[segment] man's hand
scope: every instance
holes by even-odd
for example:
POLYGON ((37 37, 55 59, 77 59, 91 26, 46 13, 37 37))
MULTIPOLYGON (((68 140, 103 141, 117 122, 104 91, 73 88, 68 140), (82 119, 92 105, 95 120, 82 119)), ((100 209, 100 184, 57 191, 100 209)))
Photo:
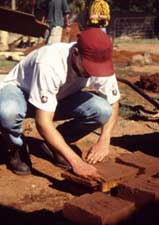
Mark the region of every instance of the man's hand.
POLYGON ((101 127, 101 134, 96 144, 91 148, 86 157, 86 161, 91 164, 96 164, 94 163, 101 162, 109 153, 110 143, 112 131, 116 123, 118 117, 118 113, 119 103, 117 102, 112 105, 112 114, 107 123, 101 127))
POLYGON ((91 148, 86 157, 86 161, 91 164, 96 164, 94 163, 101 162, 109 153, 110 143, 112 131, 116 123, 118 117, 118 113, 119 103, 117 102, 112 105, 112 114, 107 123, 101 127, 101 134, 96 144, 91 148))
POLYGON ((90 19, 99 19, 99 15, 95 14, 94 14, 90 16, 90 19))
POLYGON ((94 181, 102 182, 103 180, 103 179, 96 168, 94 166, 90 165, 82 160, 79 162, 78 160, 78 164, 74 165, 73 168, 74 173, 81 177, 82 177, 89 180, 96 180, 94 181))
POLYGON ((55 149, 62 155, 63 155, 70 164, 72 166, 74 173, 86 179, 99 181, 100 182, 102 178, 101 177, 97 170, 94 166, 90 165, 82 160, 70 147, 65 141, 53 124, 52 119, 54 115, 52 113, 40 110, 37 110, 36 115, 36 122, 38 130, 41 135, 47 143, 55 149))
POLYGON ((99 142, 100 143, 96 143, 89 151, 86 157, 86 161, 91 164, 96 164, 94 163, 101 162, 109 153, 109 143, 105 144, 107 143, 104 144, 99 142))

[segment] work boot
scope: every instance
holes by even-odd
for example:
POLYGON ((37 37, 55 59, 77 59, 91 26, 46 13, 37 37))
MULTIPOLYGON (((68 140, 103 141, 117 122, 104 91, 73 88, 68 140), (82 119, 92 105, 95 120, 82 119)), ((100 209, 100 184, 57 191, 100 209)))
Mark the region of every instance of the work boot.
POLYGON ((27 175, 31 174, 31 171, 29 167, 26 163, 21 160, 20 154, 18 149, 14 149, 10 150, 9 148, 8 153, 8 160, 7 165, 8 169, 9 169, 13 172, 18 175, 27 175))

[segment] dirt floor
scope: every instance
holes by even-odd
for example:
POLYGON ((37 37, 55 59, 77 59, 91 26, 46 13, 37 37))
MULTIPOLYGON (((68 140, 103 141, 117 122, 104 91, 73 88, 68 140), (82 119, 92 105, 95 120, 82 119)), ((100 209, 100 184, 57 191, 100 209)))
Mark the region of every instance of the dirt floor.
MULTIPOLYGON (((62 217, 62 209, 65 202, 88 191, 87 189, 78 186, 74 184, 70 184, 61 177, 61 169, 53 165, 51 160, 41 148, 41 138, 36 130, 34 120, 32 119, 26 119, 24 123, 24 135, 27 139, 31 155, 32 167, 32 175, 22 177, 14 174, 6 168, 3 156, 0 160, 0 220, 6 225, 14 224, 16 225, 25 224, 30 225, 34 224, 39 225, 59 224, 71 225, 71 223, 62 217)), ((120 110, 120 115, 111 140, 111 151, 109 156, 110 158, 127 151, 134 151, 139 150, 151 155, 158 157, 159 155, 159 128, 158 124, 159 120, 151 118, 155 110, 154 106, 125 84, 119 82, 119 85, 121 93, 120 110)), ((138 70, 134 71, 130 65, 129 67, 129 61, 132 55, 143 52, 151 52, 154 64, 149 66, 151 66, 151 73, 155 72, 157 68, 159 72, 159 48, 155 45, 141 44, 137 45, 129 44, 120 44, 115 48, 114 55, 114 62, 116 73, 120 76, 134 83, 134 82, 139 81, 141 74, 147 72, 147 65, 143 66, 138 66, 138 70)), ((100 131, 97 130, 77 142, 71 145, 83 152, 87 151, 90 147, 97 139, 100 131)), ((145 92, 156 99, 157 99, 159 93, 145 92)), ((142 217, 139 222, 134 223, 136 224, 147 224, 142 217)), ((1 142, 1 151, 3 147, 1 142)))

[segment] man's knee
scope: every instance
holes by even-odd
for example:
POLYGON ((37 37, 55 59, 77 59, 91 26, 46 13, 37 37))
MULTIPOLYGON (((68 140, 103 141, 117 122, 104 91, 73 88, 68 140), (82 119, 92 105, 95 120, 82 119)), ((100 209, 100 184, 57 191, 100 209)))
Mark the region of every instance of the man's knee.
POLYGON ((11 102, 7 102, 7 108, 5 102, 3 105, 3 103, 1 104, 0 115, 0 123, 2 128, 6 129, 10 129, 14 126, 17 121, 18 117, 20 116, 18 112, 17 113, 17 109, 20 108, 15 104, 14 104, 11 102))
POLYGON ((102 99, 102 100, 95 104, 96 116, 97 122, 101 125, 105 124, 108 121, 112 114, 112 108, 111 106, 106 100, 102 99))

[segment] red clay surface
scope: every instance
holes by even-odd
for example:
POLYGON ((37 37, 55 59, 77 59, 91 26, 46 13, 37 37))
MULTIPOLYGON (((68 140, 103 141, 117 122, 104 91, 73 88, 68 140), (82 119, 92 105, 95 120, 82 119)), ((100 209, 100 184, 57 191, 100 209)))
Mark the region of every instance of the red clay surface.
MULTIPOLYGON (((77 185, 71 185, 61 177, 61 169, 54 166, 50 159, 42 150, 40 146, 40 141, 41 139, 35 127, 34 120, 28 118, 24 123, 24 134, 28 140, 30 150, 33 169, 31 175, 25 177, 21 177, 14 174, 7 169, 4 162, 4 158, 2 153, 3 147, 0 139, 1 152, 0 163, 0 220, 6 225, 31 225, 36 223, 36 225, 50 225, 55 224, 74 225, 71 222, 63 218, 60 210, 62 210, 65 203, 72 199, 75 196, 79 196, 84 193, 87 193, 88 190, 82 188, 77 185)), ((158 119, 151 119, 154 112, 154 107, 142 97, 124 84, 119 83, 121 93, 120 110, 120 116, 112 135, 111 144, 111 149, 110 154, 106 159, 112 159, 124 153, 136 151, 138 150, 150 155, 157 157, 159 156, 159 152, 158 148, 159 144, 159 132, 158 119)), ((125 67, 127 64, 132 54, 150 50, 144 45, 136 46, 136 50, 131 44, 128 45, 126 50, 119 46, 119 49, 114 51, 113 55, 116 72, 133 82, 139 81, 139 74, 131 71, 129 67, 125 67), (131 52, 133 48, 134 53, 131 52)), ((126 224, 139 224, 141 225, 150 224, 149 221, 159 221, 158 210, 159 212, 159 206, 155 205, 150 209, 145 209, 145 211, 140 213, 139 217, 135 216, 126 224)), ((73 144, 77 148, 84 154, 88 151, 92 144, 97 140, 100 131, 97 130, 86 137, 73 144)), ((152 57, 155 62, 159 62, 159 54, 154 53, 152 57)), ((157 97, 158 93, 146 92, 152 96, 157 97)), ((156 51, 156 44, 150 47, 154 48, 154 52, 156 51)))

